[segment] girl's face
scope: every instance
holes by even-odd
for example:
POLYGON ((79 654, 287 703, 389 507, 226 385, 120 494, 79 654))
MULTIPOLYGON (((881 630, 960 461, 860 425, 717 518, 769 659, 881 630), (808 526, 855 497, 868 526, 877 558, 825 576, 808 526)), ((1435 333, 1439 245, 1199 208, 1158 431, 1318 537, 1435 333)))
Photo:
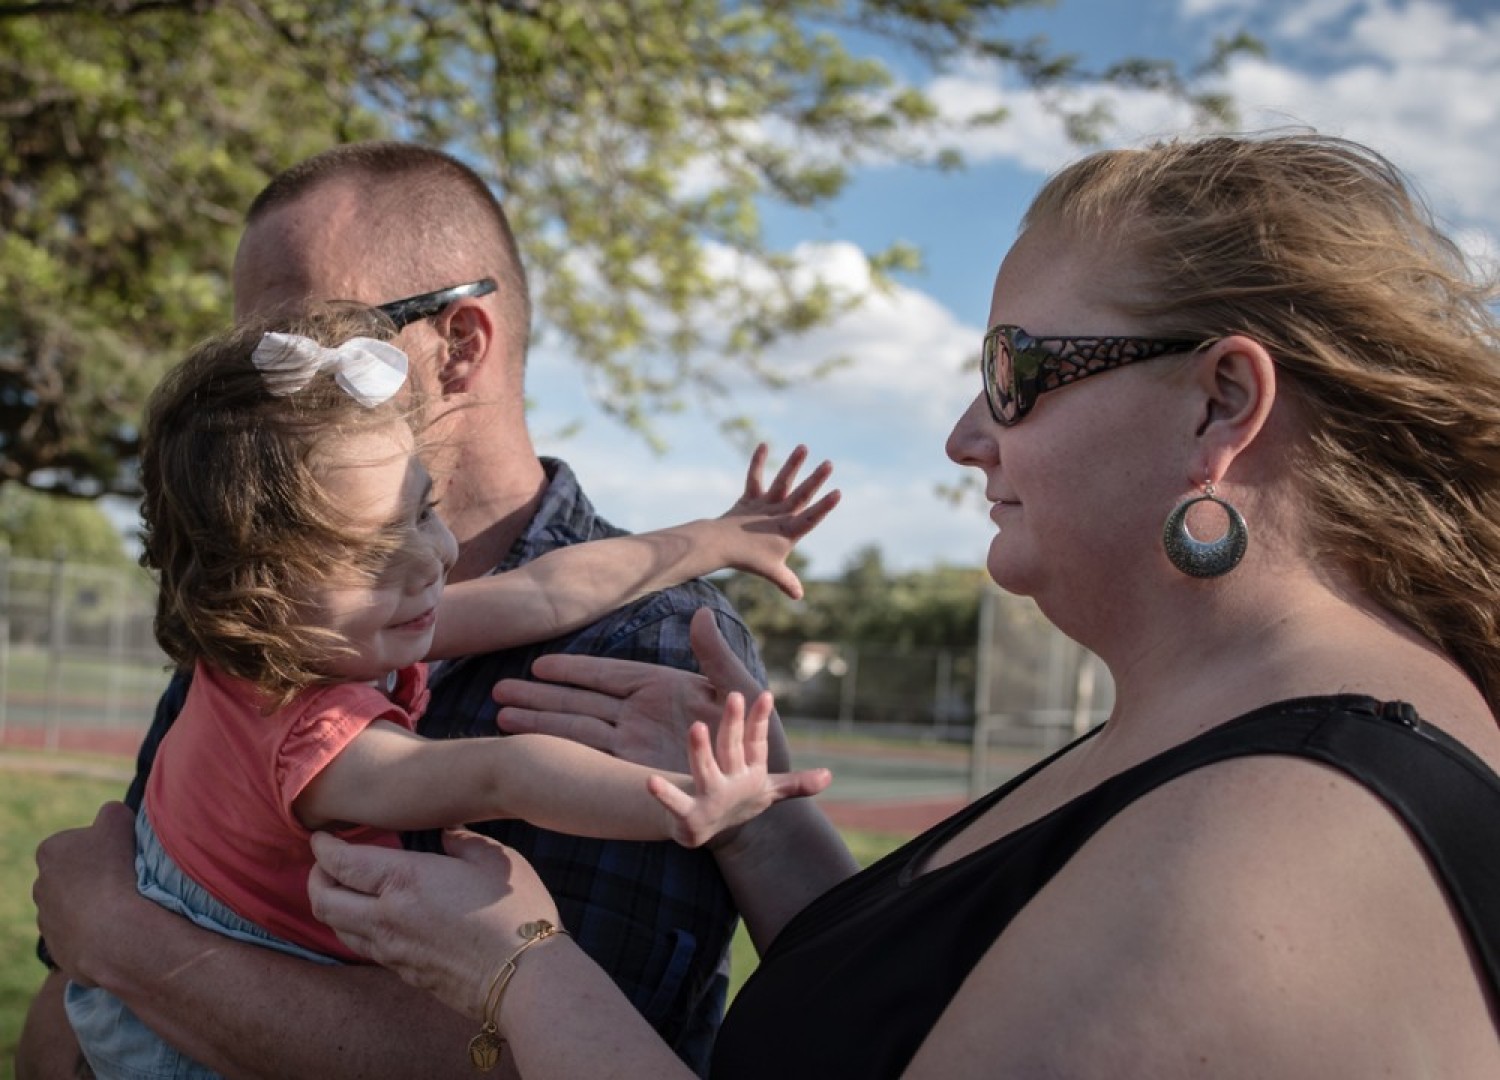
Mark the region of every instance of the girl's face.
POLYGON ((328 674, 350 681, 373 681, 425 657, 432 643, 439 597, 457 554, 456 540, 435 510, 430 476, 414 452, 413 436, 405 423, 394 420, 388 427, 358 434, 340 442, 325 453, 322 481, 341 512, 358 527, 402 537, 403 542, 373 579, 339 578, 336 574, 313 596, 312 617, 319 625, 339 633, 354 651, 331 662, 328 674))
MULTIPOLYGON (((1031 411, 1009 428, 994 421, 982 389, 954 427, 945 449, 952 461, 981 470, 996 532, 986 562, 992 578, 1009 592, 1035 597, 1051 618, 1076 627, 1078 618, 1106 617, 1105 607, 1122 601, 1142 576, 1139 570, 1158 554, 1161 525, 1182 485, 1181 458, 1168 444, 1178 426, 1165 422, 1172 407, 1171 360, 1151 360, 1096 374, 1039 395, 1031 411)), ((1019 325, 1035 337, 1141 335, 1143 329, 1104 300, 1129 280, 1071 237, 1043 223, 1025 232, 1002 263, 995 285, 988 325, 1019 325)))

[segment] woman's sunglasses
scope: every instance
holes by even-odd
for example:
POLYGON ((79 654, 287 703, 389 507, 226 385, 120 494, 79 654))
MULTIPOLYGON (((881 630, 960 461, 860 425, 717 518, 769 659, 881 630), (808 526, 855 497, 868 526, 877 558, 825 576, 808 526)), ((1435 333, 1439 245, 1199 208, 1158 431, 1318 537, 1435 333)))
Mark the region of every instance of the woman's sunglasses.
POLYGON ((992 327, 984 336, 981 359, 982 376, 988 405, 996 422, 1004 426, 1016 425, 1033 407, 1039 395, 1097 373, 1165 355, 1196 351, 1210 342, 1181 339, 1158 339, 1134 337, 1034 337, 1019 327, 1003 324, 992 327))

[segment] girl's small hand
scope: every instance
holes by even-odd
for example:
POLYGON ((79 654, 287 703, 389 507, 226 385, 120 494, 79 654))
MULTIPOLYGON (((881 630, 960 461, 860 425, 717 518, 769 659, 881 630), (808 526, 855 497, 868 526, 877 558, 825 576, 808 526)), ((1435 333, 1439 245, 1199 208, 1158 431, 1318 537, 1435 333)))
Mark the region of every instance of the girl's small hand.
POLYGON ((772 694, 763 691, 753 702, 747 718, 743 694, 728 694, 717 732, 717 756, 706 724, 695 722, 689 732, 689 761, 693 784, 691 792, 658 775, 648 779, 649 790, 670 814, 670 833, 677 842, 687 847, 699 847, 720 833, 752 819, 774 803, 784 799, 818 794, 831 783, 831 774, 824 768, 772 774, 767 769, 769 719, 773 709, 772 694))
POLYGON ((795 448, 767 488, 762 485, 762 473, 769 450, 766 443, 757 445, 747 471, 745 489, 738 501, 718 521, 735 529, 728 539, 729 555, 724 564, 769 579, 793 599, 800 599, 803 590, 797 575, 784 563, 797 542, 820 523, 837 505, 842 494, 836 489, 813 501, 831 474, 833 465, 825 460, 800 482, 796 478, 809 453, 803 444, 795 448))

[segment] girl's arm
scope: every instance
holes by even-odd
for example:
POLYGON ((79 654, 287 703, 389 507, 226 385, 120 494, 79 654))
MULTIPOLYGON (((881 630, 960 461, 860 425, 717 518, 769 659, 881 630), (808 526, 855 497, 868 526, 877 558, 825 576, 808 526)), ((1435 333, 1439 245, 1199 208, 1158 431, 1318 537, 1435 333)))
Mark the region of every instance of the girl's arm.
POLYGON ((429 658, 436 659, 507 648, 549 639, 587 625, 610 611, 650 593, 726 567, 759 574, 796 599, 803 593, 800 581, 784 561, 799 540, 820 523, 840 500, 836 490, 813 502, 833 468, 825 461, 798 484, 797 475, 808 454, 805 446, 797 446, 767 489, 760 480, 768 450, 760 443, 752 456, 742 496, 726 514, 666 529, 573 545, 547 553, 514 570, 450 586, 444 593, 429 658))
POLYGON ((736 694, 727 699, 714 747, 705 724, 696 724, 690 735, 690 774, 666 774, 614 758, 579 744, 538 734, 473 740, 427 740, 386 721, 377 721, 364 730, 311 781, 293 804, 300 821, 311 830, 352 822, 391 829, 431 828, 497 818, 520 818, 546 829, 577 835, 626 840, 673 840, 695 848, 723 831, 748 821, 779 800, 815 794, 830 783, 827 769, 771 774, 766 767, 771 695, 760 694, 746 718, 743 696, 736 694))

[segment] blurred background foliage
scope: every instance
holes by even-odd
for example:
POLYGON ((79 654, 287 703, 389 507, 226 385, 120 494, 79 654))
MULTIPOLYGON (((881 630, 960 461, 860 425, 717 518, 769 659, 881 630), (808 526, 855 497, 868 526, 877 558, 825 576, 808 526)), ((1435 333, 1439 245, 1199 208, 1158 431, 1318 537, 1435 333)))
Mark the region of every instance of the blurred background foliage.
MULTIPOLYGON (((1043 88, 1093 78, 1161 88, 1192 102, 1206 118, 1225 118, 1227 102, 1194 89, 1195 79, 1248 42, 1217 42, 1193 74, 1144 58, 1094 73, 1043 40, 1007 38, 1006 15, 1041 0, 374 0, 43 0, 0 4, 0 483, 82 498, 134 493, 138 410, 165 365, 228 318, 228 271, 243 209, 272 173, 336 142, 387 135, 445 147, 477 167, 505 200, 533 276, 543 330, 563 336, 601 409, 651 439, 651 417, 691 401, 715 410, 728 434, 746 433, 719 376, 728 369, 776 386, 813 377, 838 357, 793 370, 772 346, 860 302, 765 243, 760 213, 771 202, 814 207, 837 197, 857 163, 874 155, 949 169, 962 163, 957 149, 932 138, 940 118, 909 74, 987 57, 1043 88)), ((867 253, 879 276, 915 266, 920 253, 903 246, 867 253)), ((1077 137, 1087 140, 1102 118, 1096 107, 1070 118, 1077 137)), ((975 122, 1004 123, 1003 111, 975 122)))

